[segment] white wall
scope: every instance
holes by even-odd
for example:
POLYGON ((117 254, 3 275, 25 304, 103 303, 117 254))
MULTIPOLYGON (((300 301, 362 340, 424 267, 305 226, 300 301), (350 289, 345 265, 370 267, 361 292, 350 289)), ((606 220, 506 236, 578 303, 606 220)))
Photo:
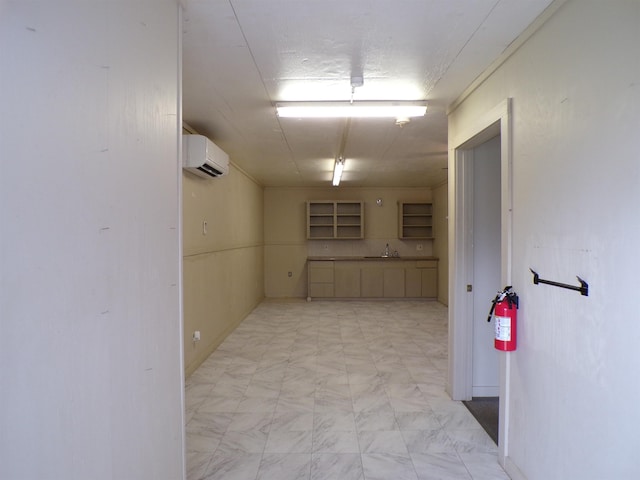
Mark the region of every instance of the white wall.
POLYGON ((0 10, 0 238, 0 479, 183 479, 182 369, 180 307, 180 183, 178 159, 179 117, 179 12, 176 1, 45 1, 0 3, 0 10))
POLYGON ((520 297, 518 350, 510 356, 510 391, 507 465, 512 476, 532 480, 573 479, 640 479, 640 461, 637 455, 640 395, 638 344, 640 340, 640 319, 637 298, 640 234, 640 140, 640 64, 637 51, 640 44, 640 2, 619 0, 607 1, 568 1, 520 49, 462 102, 450 116, 449 135, 454 138, 506 98, 513 97, 513 284, 520 297), (590 296, 545 285, 533 286, 530 266, 544 278, 577 285, 576 274, 590 283, 590 296))

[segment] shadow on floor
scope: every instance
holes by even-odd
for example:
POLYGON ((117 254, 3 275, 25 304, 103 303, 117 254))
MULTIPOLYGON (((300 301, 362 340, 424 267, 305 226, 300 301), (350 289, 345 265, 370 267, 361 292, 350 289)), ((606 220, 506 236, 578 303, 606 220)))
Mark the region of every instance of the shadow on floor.
POLYGON ((463 403, 497 445, 498 443, 498 424, 499 402, 499 397, 473 397, 472 401, 463 401, 463 403))

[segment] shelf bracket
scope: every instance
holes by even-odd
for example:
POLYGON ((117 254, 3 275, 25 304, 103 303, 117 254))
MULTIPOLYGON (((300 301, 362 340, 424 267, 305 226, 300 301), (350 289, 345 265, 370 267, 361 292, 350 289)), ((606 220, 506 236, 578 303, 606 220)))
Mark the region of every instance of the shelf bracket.
POLYGON ((537 285, 540 284, 545 284, 558 287, 572 290, 580 292, 582 296, 588 296, 588 283, 582 279, 578 276, 576 277, 581 285, 577 286, 561 283, 553 281, 541 279, 539 278, 539 274, 530 268, 530 270, 533 275, 533 283, 537 285))

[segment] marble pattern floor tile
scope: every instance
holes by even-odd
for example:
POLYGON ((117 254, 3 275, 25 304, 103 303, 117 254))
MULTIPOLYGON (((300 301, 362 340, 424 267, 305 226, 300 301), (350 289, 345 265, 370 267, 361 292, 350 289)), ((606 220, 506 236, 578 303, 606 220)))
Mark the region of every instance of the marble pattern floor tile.
POLYGON ((460 457, 454 452, 443 452, 441 453, 412 453, 411 457, 417 473, 419 480, 473 480, 460 457))
POLYGON ((185 382, 187 480, 427 480, 431 479, 480 480, 504 480, 509 479, 497 462, 497 447, 460 402, 451 401, 444 389, 447 365, 447 308, 436 302, 424 301, 269 301, 261 303, 185 382))
POLYGON ((263 455, 257 454, 235 453, 229 454, 215 453, 210 461, 203 477, 204 480, 243 480, 257 478, 258 469, 263 455))
POLYGON ((397 455, 408 455, 408 451, 401 432, 396 430, 386 431, 381 430, 377 431, 363 431, 359 433, 359 440, 360 450, 365 454, 374 454, 376 453, 383 454, 387 453, 397 455))
POLYGON ((312 455, 311 472, 310 480, 364 480, 361 455, 359 454, 344 454, 316 454, 312 455))
POLYGON ((414 466, 411 459, 408 455, 399 455, 391 453, 377 453, 373 454, 362 454, 362 460, 365 480, 418 480, 414 466))
POLYGON ((309 480, 310 476, 311 460, 311 455, 297 454, 264 454, 258 471, 257 480, 309 480))
POLYGON ((311 430, 305 431, 294 431, 272 430, 269 435, 265 448, 265 453, 279 453, 283 454, 296 453, 312 453, 312 436, 313 432, 311 430))

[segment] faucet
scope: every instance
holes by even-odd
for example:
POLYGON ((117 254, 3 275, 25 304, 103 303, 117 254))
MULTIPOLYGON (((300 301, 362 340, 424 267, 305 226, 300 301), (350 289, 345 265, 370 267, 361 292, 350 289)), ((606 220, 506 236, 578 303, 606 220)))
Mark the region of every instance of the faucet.
POLYGON ((390 250, 389 245, 387 242, 383 256, 385 257, 389 257, 390 255, 390 250))

